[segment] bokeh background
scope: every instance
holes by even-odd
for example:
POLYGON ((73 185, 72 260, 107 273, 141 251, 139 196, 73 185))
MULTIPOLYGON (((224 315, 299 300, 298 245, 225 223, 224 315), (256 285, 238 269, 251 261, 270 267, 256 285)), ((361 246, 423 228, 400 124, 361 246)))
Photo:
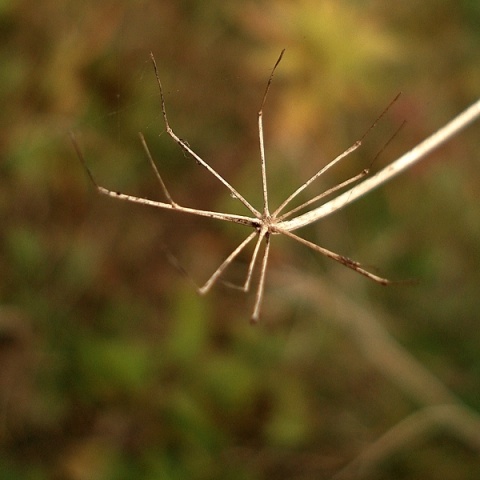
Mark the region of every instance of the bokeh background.
MULTIPOLYGON (((478 97, 480 82, 480 5, 476 0, 416 1, 291 0, 133 1, 0 1, 0 479, 60 479, 64 480, 330 478, 367 451, 373 454, 358 468, 343 471, 343 478, 408 479, 472 479, 480 477, 480 450, 475 412, 480 411, 480 124, 474 124, 422 163, 344 210, 299 232, 308 239, 362 262, 387 278, 416 280, 415 284, 381 287, 295 243, 274 237, 261 323, 253 328, 248 322, 254 297, 218 285, 207 297, 199 297, 191 283, 167 258, 174 257, 200 285, 248 232, 241 227, 127 204, 96 195, 88 183, 68 138, 73 130, 99 183, 112 189, 161 200, 161 192, 140 145, 137 132, 142 131, 175 200, 185 206, 245 213, 220 183, 183 154, 165 133, 149 52, 156 54, 171 123, 178 135, 260 208, 261 192, 256 116, 270 71, 282 48, 286 48, 265 108, 267 169, 273 206, 362 135, 399 91, 402 95, 356 153, 315 184, 308 193, 317 193, 365 168, 405 119, 406 125, 375 161, 373 170, 381 168, 455 116, 478 97), (425 413, 444 403, 454 403, 461 413, 459 420, 449 412, 425 430, 425 413), (401 425, 412 427, 406 437, 401 425)), ((229 281, 241 281, 248 263, 247 251, 225 275, 229 281)))

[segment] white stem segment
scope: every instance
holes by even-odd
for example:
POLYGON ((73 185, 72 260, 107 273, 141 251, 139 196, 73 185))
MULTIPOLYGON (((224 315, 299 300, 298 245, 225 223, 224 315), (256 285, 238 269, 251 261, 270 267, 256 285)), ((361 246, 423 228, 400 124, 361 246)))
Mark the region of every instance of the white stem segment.
POLYGON ((317 208, 295 218, 291 220, 280 222, 276 225, 281 229, 291 231, 295 230, 310 224, 342 208, 365 194, 381 185, 425 157, 460 131, 480 116, 480 99, 477 101, 447 124, 411 150, 377 173, 330 201, 317 208))

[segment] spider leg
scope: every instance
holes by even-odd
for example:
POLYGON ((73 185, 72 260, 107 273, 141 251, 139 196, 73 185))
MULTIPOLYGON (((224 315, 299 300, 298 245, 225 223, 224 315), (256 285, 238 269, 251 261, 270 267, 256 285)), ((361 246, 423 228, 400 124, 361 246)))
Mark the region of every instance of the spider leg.
POLYGON ((254 231, 231 253, 217 269, 207 281, 201 288, 197 288, 199 294, 203 295, 209 292, 212 287, 218 279, 226 269, 231 263, 253 238, 258 234, 254 231))
POLYGON ((261 267, 259 281, 255 298, 255 302, 253 312, 251 318, 251 323, 257 323, 259 318, 262 303, 264 294, 265 280, 270 247, 270 233, 262 230, 259 234, 257 231, 252 232, 225 260, 218 268, 205 284, 197 291, 202 295, 207 293, 225 270, 231 263, 234 259, 255 236, 258 235, 258 239, 249 265, 246 282, 241 290, 245 292, 249 289, 254 268, 262 240, 265 238, 266 242, 261 267))
POLYGON ((259 281, 255 298, 255 302, 253 312, 251 318, 251 323, 257 323, 259 319, 260 312, 264 294, 265 280, 268 260, 270 248, 270 232, 266 231, 264 233, 260 232, 259 237, 265 237, 265 241, 266 240, 264 253, 261 266, 259 281))
POLYGON ((373 164, 405 125, 405 120, 390 137, 387 141, 377 153, 373 159, 368 167, 363 170, 358 174, 335 186, 331 188, 298 206, 277 218, 278 221, 282 221, 290 216, 295 213, 323 198, 359 180, 368 175, 373 164))
POLYGON ((241 291, 245 293, 249 291, 254 269, 263 237, 263 236, 256 232, 254 233, 259 235, 255 246, 252 255, 247 272, 246 279, 243 285, 241 286, 227 282, 222 282, 230 287, 241 291))
POLYGON ((329 258, 330 258, 359 273, 381 285, 388 285, 396 282, 387 279, 376 275, 364 269, 359 262, 357 262, 347 257, 338 254, 298 236, 287 230, 279 228, 278 227, 277 232, 285 235, 299 242, 329 258))
POLYGON ((336 164, 358 148, 359 148, 361 144, 361 140, 359 140, 353 144, 353 145, 336 157, 330 162, 321 169, 314 175, 296 190, 277 208, 273 214, 273 217, 277 217, 280 213, 289 203, 309 186, 313 182, 328 170, 336 164))
POLYGON ((219 212, 197 209, 181 206, 175 203, 166 203, 126 194, 108 189, 102 186, 97 183, 84 158, 74 134, 71 131, 70 135, 73 146, 90 182, 98 193, 113 198, 134 203, 151 206, 157 208, 169 210, 226 221, 246 225, 251 227, 258 228, 261 224, 261 220, 257 218, 249 217, 241 215, 223 213, 219 212))
POLYGON ((263 110, 266 100, 269 89, 272 82, 275 71, 283 56, 285 49, 283 49, 280 54, 273 68, 267 83, 262 102, 261 107, 258 113, 258 123, 259 141, 261 161, 262 188, 263 192, 263 199, 264 207, 263 212, 265 217, 270 216, 268 202, 268 194, 266 174, 266 168, 265 151, 264 144, 263 121, 263 110))
POLYGON ((244 292, 248 292, 250 285, 253 273, 254 268, 256 263, 256 259, 257 259, 260 246, 263 239, 262 233, 258 234, 258 238, 251 258, 249 265, 245 282, 242 288, 240 289, 244 292))
MULTIPOLYGON (((276 218, 285 207, 289 203, 319 177, 337 163, 361 146, 364 139, 377 124, 380 120, 388 111, 391 107, 398 99, 401 94, 401 92, 396 95, 396 96, 387 106, 363 135, 362 137, 346 150, 335 158, 320 170, 296 190, 279 206, 272 216, 276 218)), ((378 154, 377 155, 372 162, 377 158, 378 154)))
POLYGON ((143 134, 139 132, 140 139, 148 159, 151 166, 157 178, 165 196, 169 202, 174 208, 178 206, 178 203, 174 202, 161 176, 151 154, 144 137, 143 134))
POLYGON ((185 152, 192 156, 198 164, 202 166, 221 182, 230 192, 234 197, 239 199, 245 206, 255 217, 260 218, 262 214, 257 210, 228 182, 215 170, 197 154, 191 149, 187 142, 184 141, 175 134, 170 126, 166 112, 164 94, 155 59, 152 52, 150 55, 153 65, 160 93, 161 107, 167 133, 182 149, 185 152))
POLYGON ((298 206, 277 218, 278 221, 282 221, 295 213, 325 197, 359 180, 370 173, 368 167, 358 174, 331 188, 298 206))
POLYGON ((251 323, 257 323, 260 315, 260 311, 264 293, 265 279, 270 246, 270 234, 266 229, 259 232, 255 232, 246 239, 245 243, 253 238, 253 235, 258 235, 258 237, 249 266, 246 281, 242 288, 234 285, 228 284, 230 286, 239 289, 246 293, 249 289, 260 247, 263 240, 265 237, 266 242, 260 273, 255 299, 254 307, 251 318, 251 323))

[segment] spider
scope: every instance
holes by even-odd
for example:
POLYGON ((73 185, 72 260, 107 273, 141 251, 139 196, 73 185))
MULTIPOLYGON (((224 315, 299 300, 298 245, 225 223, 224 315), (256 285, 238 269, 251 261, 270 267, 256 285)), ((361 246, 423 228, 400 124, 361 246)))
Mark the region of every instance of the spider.
POLYGON ((214 176, 227 188, 231 196, 237 199, 250 211, 251 215, 247 216, 199 209, 183 206, 174 201, 167 188, 152 157, 143 135, 139 134, 145 153, 163 192, 167 202, 155 201, 118 192, 105 188, 97 183, 85 160, 73 133, 70 134, 77 155, 93 187, 102 195, 134 203, 245 225, 253 230, 227 257, 198 291, 202 295, 207 294, 235 258, 256 238, 244 285, 239 288, 245 292, 249 291, 262 243, 265 244, 260 265, 259 276, 251 319, 252 324, 258 322, 264 295, 266 275, 272 235, 284 235, 292 239, 382 285, 390 285, 392 281, 378 276, 363 268, 360 263, 302 238, 293 232, 322 218, 341 208, 394 176, 425 156, 480 115, 480 100, 414 148, 374 175, 358 183, 370 173, 368 168, 285 213, 286 206, 319 177, 358 148, 367 134, 397 99, 398 95, 379 116, 363 136, 350 147, 327 164, 289 196, 272 213, 269 205, 264 144, 263 123, 263 110, 275 71, 286 50, 282 50, 269 76, 258 115, 258 130, 263 198, 263 208, 258 210, 236 189, 205 161, 193 151, 187 142, 176 135, 170 125, 167 117, 163 89, 154 55, 150 54, 160 95, 161 109, 167 133, 180 147, 187 154, 214 176), (345 188, 354 183, 358 184, 328 202, 289 220, 287 218, 325 197, 345 188))

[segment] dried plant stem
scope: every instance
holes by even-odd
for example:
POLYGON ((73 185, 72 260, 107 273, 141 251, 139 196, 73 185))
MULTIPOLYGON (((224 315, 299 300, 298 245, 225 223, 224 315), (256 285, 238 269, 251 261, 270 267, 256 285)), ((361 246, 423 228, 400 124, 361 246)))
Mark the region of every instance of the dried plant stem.
POLYGON ((408 449, 435 434, 440 429, 447 431, 453 436, 480 454, 480 416, 474 411, 462 405, 447 404, 430 406, 418 410, 397 423, 384 434, 370 445, 356 458, 333 476, 330 480, 342 480, 370 478, 373 472, 380 464, 391 456, 403 449, 408 449))
POLYGON ((467 406, 434 375, 392 337, 383 325, 399 323, 377 309, 367 308, 330 285, 321 278, 292 270, 273 272, 272 278, 280 292, 279 298, 285 300, 292 296, 309 304, 321 311, 334 311, 335 315, 324 315, 322 319, 330 319, 333 324, 346 332, 367 360, 391 382, 419 406, 420 408, 390 428, 381 436, 369 445, 355 458, 333 476, 331 480, 337 480, 370 478, 373 470, 389 457, 401 450, 411 448, 416 443, 436 434, 439 428, 448 432, 473 450, 480 452, 480 417, 478 413, 467 406))
POLYGON ((459 402, 458 398, 441 382, 392 337, 383 325, 399 323, 385 313, 376 310, 371 307, 366 308, 349 296, 341 293, 338 288, 331 287, 328 282, 316 276, 291 269, 273 273, 272 280, 281 292, 280 298, 284 300, 293 297, 298 301, 304 301, 322 311, 332 311, 336 314, 324 318, 331 319, 335 326, 339 327, 348 333, 366 359, 388 379, 397 385, 411 400, 420 405, 447 404, 459 402))
POLYGON ((459 131, 467 126, 480 116, 480 99, 473 104, 443 127, 402 156, 374 175, 364 180, 364 181, 319 207, 310 211, 291 220, 283 222, 281 226, 283 229, 292 231, 312 223, 340 209, 374 189, 381 185, 419 161, 424 158, 434 150, 457 134, 459 131))

